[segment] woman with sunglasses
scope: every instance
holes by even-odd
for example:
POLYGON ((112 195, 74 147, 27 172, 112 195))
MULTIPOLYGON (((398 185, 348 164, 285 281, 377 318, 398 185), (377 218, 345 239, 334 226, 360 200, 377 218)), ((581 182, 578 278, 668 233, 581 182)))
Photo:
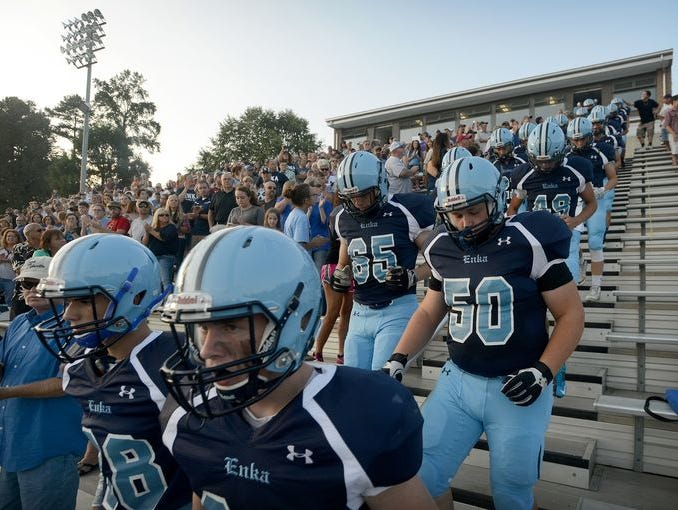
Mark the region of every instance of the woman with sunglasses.
POLYGON ((162 283, 164 289, 171 283, 173 275, 173 268, 176 260, 176 256, 178 241, 178 233, 177 228, 170 220, 170 215, 168 210, 164 208, 158 208, 153 215, 153 220, 150 225, 144 224, 145 234, 142 241, 156 257, 160 266, 162 283))

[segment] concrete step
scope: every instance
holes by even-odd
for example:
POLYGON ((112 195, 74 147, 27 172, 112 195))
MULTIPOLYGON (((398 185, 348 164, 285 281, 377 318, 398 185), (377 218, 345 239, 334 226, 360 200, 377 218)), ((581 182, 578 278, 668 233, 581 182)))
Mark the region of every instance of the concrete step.
MULTIPOLYGON (((595 457, 596 441, 591 439, 575 439, 555 434, 547 433, 545 440, 545 447, 541 469, 541 480, 579 488, 588 489, 595 464, 595 457)), ((489 446, 487 441, 483 436, 474 447, 465 461, 466 465, 489 469, 489 446)))

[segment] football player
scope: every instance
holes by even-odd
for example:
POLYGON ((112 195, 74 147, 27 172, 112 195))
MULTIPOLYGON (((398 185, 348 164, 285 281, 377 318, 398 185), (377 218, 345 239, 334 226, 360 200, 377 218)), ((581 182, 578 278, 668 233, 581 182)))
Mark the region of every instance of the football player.
MULTIPOLYGON (((624 166, 624 151, 619 144, 618 138, 607 134, 606 131, 606 125, 607 121, 603 111, 593 111, 589 117, 592 124, 593 136, 593 147, 599 147, 608 146, 613 147, 615 154, 615 166, 617 171, 624 166)), ((613 188, 606 193, 604 207, 605 205, 607 216, 605 225, 609 226, 611 219, 611 213, 615 195, 615 189, 613 188)), ((626 137, 622 135, 622 140, 626 137)))
POLYGON ((345 365, 379 371, 388 358, 417 306, 416 282, 430 273, 425 265, 415 269, 416 259, 420 248, 432 229, 435 215, 431 198, 420 194, 405 193, 388 196, 386 176, 383 165, 376 157, 367 152, 360 151, 351 154, 341 162, 337 172, 338 194, 345 208, 336 217, 335 230, 340 239, 339 261, 331 279, 332 288, 340 292, 347 292, 352 276, 355 283, 354 304, 345 345, 345 365))
POLYGON ((164 442, 187 473, 197 496, 206 510, 263 508, 324 509, 364 508, 402 508, 415 510, 434 508, 434 503, 417 476, 421 461, 421 415, 409 391, 382 374, 327 364, 306 364, 303 359, 312 344, 321 313, 322 290, 315 264, 303 248, 283 234, 261 227, 243 226, 226 229, 207 237, 190 252, 178 272, 176 293, 168 297, 162 316, 175 333, 180 326, 186 328, 187 344, 178 338, 180 349, 163 367, 163 375, 172 394, 163 411, 164 442), (270 264, 271 253, 275 253, 276 264, 270 264))
POLYGON ((575 348, 583 331, 584 314, 575 284, 564 260, 567 256, 571 234, 565 223, 556 217, 543 211, 525 213, 506 219, 504 198, 508 183, 488 161, 477 157, 459 159, 442 174, 438 187, 436 208, 443 224, 436 227, 424 249, 424 255, 433 272, 429 288, 384 370, 399 379, 412 354, 421 350, 445 315, 449 311, 449 359, 443 368, 435 388, 421 409, 424 419, 424 457, 420 474, 430 492, 442 505, 449 494, 449 482, 484 431, 488 439, 493 498, 496 509, 533 509, 533 487, 537 480, 553 398, 551 387, 553 376, 575 348), (555 327, 549 338, 546 319, 547 309, 555 316, 555 327))
POLYGON ((150 330, 146 317, 167 295, 162 289, 159 265, 154 255, 140 243, 126 236, 107 234, 92 234, 75 240, 60 249, 50 264, 48 276, 42 279, 37 289, 40 296, 50 299, 56 317, 38 324, 35 328, 44 346, 65 363, 63 380, 64 392, 80 400, 84 413, 82 425, 86 436, 99 450, 99 461, 105 484, 102 506, 109 509, 170 509, 191 508, 191 492, 187 479, 162 442, 159 416, 166 397, 166 389, 159 371, 163 363, 177 348, 171 334, 150 330), (65 309, 59 307, 65 301, 65 309))
POLYGON ((592 145, 593 131, 591 121, 586 118, 576 118, 569 123, 567 133, 571 149, 570 153, 588 159, 592 165, 592 184, 598 205, 596 211, 585 222, 588 234, 588 242, 591 259, 591 265, 592 283, 590 291, 585 297, 585 301, 598 301, 600 297, 604 262, 603 243, 606 229, 607 197, 608 193, 614 189, 617 182, 616 169, 614 161, 615 155, 614 148, 607 144, 592 145))
POLYGON ((513 134, 508 128, 498 128, 491 133, 490 140, 490 145, 493 155, 490 160, 499 171, 501 175, 510 179, 510 175, 513 169, 518 166, 526 163, 526 161, 514 155, 514 147, 513 134))
POLYGON ((521 125, 518 132, 518 136, 521 144, 514 148, 514 156, 526 162, 528 161, 527 150, 527 142, 529 135, 532 131, 537 125, 532 122, 526 122, 521 125))
POLYGON ((560 127, 551 122, 544 122, 531 132, 528 141, 528 152, 530 163, 515 169, 512 175, 512 186, 515 192, 508 210, 508 216, 514 215, 524 200, 527 202, 527 211, 546 210, 560 217, 572 232, 569 255, 567 259, 567 265, 575 281, 579 280, 579 243, 582 232, 577 228, 595 212, 597 205, 591 184, 592 164, 582 157, 564 158, 565 138, 560 127), (584 203, 583 207, 579 213, 577 205, 580 197, 584 203))

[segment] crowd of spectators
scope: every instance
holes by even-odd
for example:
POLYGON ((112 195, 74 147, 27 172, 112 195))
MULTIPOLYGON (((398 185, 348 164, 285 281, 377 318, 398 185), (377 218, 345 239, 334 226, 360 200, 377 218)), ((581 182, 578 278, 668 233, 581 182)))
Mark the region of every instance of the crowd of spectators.
MULTIPOLYGON (((0 290, 6 304, 12 299, 13 280, 24 261, 33 254, 53 256, 63 244, 90 233, 111 232, 127 235, 149 246, 162 265, 164 283, 169 282, 188 250, 211 232, 229 225, 261 225, 287 233, 304 245, 320 269, 329 248, 328 222, 331 211, 339 203, 335 194, 336 169, 343 158, 357 150, 370 151, 384 162, 389 180, 389 192, 432 191, 440 169, 442 154, 452 147, 463 147, 473 155, 488 155, 491 130, 487 121, 474 121, 468 124, 461 124, 454 130, 447 128, 431 133, 423 132, 406 142, 395 140, 365 140, 355 148, 352 142, 342 141, 339 147, 307 153, 295 153, 283 148, 279 154, 259 164, 242 163, 226 164, 218 171, 180 174, 164 185, 152 183, 146 173, 136 177, 129 186, 120 186, 111 178, 81 194, 62 197, 55 192, 47 201, 31 200, 24 208, 8 208, 0 219, 0 290)), ((662 141, 671 142, 675 133, 672 99, 668 95, 658 119, 665 120, 662 141)), ((520 145, 519 128, 524 123, 541 123, 543 119, 526 116, 521 119, 511 119, 502 123, 514 136, 516 147, 520 145)), ((15 307, 15 314, 26 309, 21 306, 15 307)))

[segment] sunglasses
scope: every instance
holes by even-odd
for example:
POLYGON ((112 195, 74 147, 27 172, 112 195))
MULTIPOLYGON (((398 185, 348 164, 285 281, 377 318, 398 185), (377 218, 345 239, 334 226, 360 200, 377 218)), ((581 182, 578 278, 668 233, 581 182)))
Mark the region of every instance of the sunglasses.
POLYGON ((165 213, 160 213, 162 214, 158 214, 158 217, 169 217, 169 214, 165 213))
POLYGON ((21 288, 25 290, 30 290, 34 288, 38 285, 39 281, 35 281, 23 280, 20 283, 21 288))

